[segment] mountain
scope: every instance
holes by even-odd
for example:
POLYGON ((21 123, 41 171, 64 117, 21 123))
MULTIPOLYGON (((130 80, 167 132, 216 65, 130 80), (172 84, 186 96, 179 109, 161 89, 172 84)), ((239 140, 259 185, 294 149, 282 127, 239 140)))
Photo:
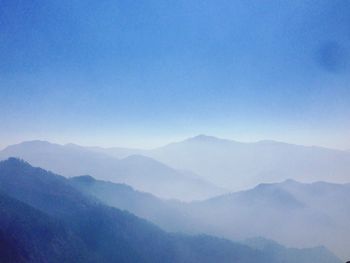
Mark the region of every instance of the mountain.
MULTIPOLYGON (((260 257, 265 258, 263 253, 249 248, 249 247, 224 240, 206 236, 199 236, 193 237, 176 234, 167 234, 155 226, 126 212, 111 208, 98 203, 71 187, 66 179, 38 168, 34 168, 22 161, 15 159, 10 159, 0 163, 0 189, 9 197, 1 195, 1 208, 7 217, 1 217, 0 233, 5 237, 1 244, 14 249, 0 252, 1 262, 3 258, 18 258, 24 262, 56 262, 51 257, 51 251, 44 251, 45 247, 56 247, 56 239, 58 243, 56 254, 60 253, 60 246, 67 246, 71 244, 64 238, 66 233, 59 228, 62 223, 62 229, 68 229, 74 237, 84 246, 76 252, 79 256, 88 258, 88 262, 217 262, 231 262, 238 259, 244 262, 257 262, 260 257), (56 230, 54 227, 55 219, 58 223, 56 230), (15 250, 24 248, 22 252, 15 250), (18 247, 17 244, 24 244, 18 247), (17 233, 14 237, 12 233, 17 233), (37 255, 34 251, 39 251, 37 255), (16 187, 17 191, 13 191, 16 187), (6 235, 9 231, 10 235, 6 235)), ((73 257, 68 257, 65 262, 76 262, 73 257)))
POLYGON ((94 150, 90 147, 84 147, 72 144, 63 145, 55 144, 43 141, 30 141, 7 147, 0 152, 0 159, 5 159, 11 157, 18 157, 26 160, 35 165, 68 177, 84 174, 89 174, 100 179, 129 184, 139 190, 150 192, 161 197, 168 198, 175 198, 183 200, 203 199, 226 192, 223 189, 207 182, 193 173, 174 169, 164 164, 149 157, 138 155, 132 155, 122 159, 118 159, 109 155, 94 150))
MULTIPOLYGON (((0 220, 0 243, 1 247, 0 258, 0 262, 110 262, 203 262, 248 262, 252 263, 259 262, 279 263, 287 262, 277 257, 282 253, 279 249, 273 253, 262 248, 254 248, 250 245, 240 244, 223 239, 202 235, 193 236, 166 233, 154 225, 127 212, 105 206, 93 197, 78 191, 71 184, 71 180, 78 180, 88 182, 93 181, 91 177, 82 177, 70 180, 38 168, 34 168, 27 163, 13 158, 0 162, 0 207, 2 216, 0 220), (68 250, 63 251, 67 246, 68 250)), ((301 257, 295 257, 301 250, 296 249, 290 256, 291 263, 316 262, 320 255, 307 253, 301 257)), ((326 263, 337 263, 341 262, 334 256, 329 256, 326 263)))
POLYGON ((106 148, 94 146, 95 147, 85 147, 88 149, 92 151, 106 154, 117 158, 120 159, 127 157, 131 155, 142 155, 145 150, 141 149, 132 148, 118 147, 114 147, 106 148))
POLYGON ((346 183, 350 181, 350 152, 314 146, 307 146, 297 145, 269 140, 257 141, 259 142, 246 143, 204 135, 199 135, 179 142, 173 143, 157 148, 149 150, 118 148, 92 148, 92 150, 111 156, 124 158, 131 155, 137 154, 150 157, 172 167, 182 170, 191 171, 199 175, 207 181, 224 188, 236 191, 250 188, 262 182, 269 183, 286 180, 291 178, 298 181, 304 182, 325 181, 339 183, 346 183))
POLYGON ((295 261, 295 260, 300 261, 324 263, 334 260, 334 255, 328 251, 325 247, 322 246, 318 247, 303 249, 287 248, 273 241, 262 238, 252 238, 244 241, 244 243, 252 247, 252 248, 261 249, 274 256, 283 262, 288 263, 295 261))
POLYGON ((262 182, 269 183, 292 179, 307 183, 318 181, 325 181, 337 183, 347 183, 350 179, 350 152, 313 146, 304 146, 266 140, 252 143, 245 143, 203 135, 199 135, 176 143, 172 143, 162 147, 150 150, 119 148, 83 147, 71 144, 67 145, 60 145, 37 141, 27 142, 10 146, 0 152, 0 160, 13 156, 24 158, 34 164, 66 176, 89 174, 99 179, 128 184, 139 190, 152 193, 161 197, 182 199, 186 201, 204 199, 228 192, 227 188, 233 191, 248 189, 262 182))
POLYGON ((261 184, 251 189, 220 196, 203 201, 186 203, 160 199, 147 193, 141 193, 127 186, 96 180, 87 176, 83 176, 70 179, 73 186, 86 193, 90 194, 109 205, 127 210, 137 215, 145 218, 170 231, 180 231, 193 234, 197 234, 203 232, 236 240, 249 238, 257 236, 263 236, 291 247, 314 247, 325 245, 345 259, 350 257, 347 245, 350 241, 350 227, 348 221, 350 214, 350 204, 347 200, 350 193, 350 184, 335 184, 320 182, 309 184, 302 183, 292 180, 287 180, 281 183, 269 184, 261 184))
POLYGON ((190 209, 194 215, 193 219, 202 218, 205 223, 200 229, 212 229, 208 233, 230 237, 239 237, 243 239, 255 236, 261 236, 272 239, 292 247, 307 247, 321 245, 325 245, 342 258, 350 258, 348 247, 350 240, 350 227, 348 220, 350 213, 350 202, 348 197, 350 193, 349 185, 334 184, 322 182, 307 184, 300 183, 293 180, 288 180, 281 183, 269 184, 262 184, 252 189, 221 196, 201 202, 191 203, 190 209), (211 212, 215 210, 215 215, 211 212))
POLYGON ((191 227, 185 228, 186 217, 182 216, 186 203, 175 200, 164 200, 148 193, 138 191, 127 185, 114 183, 106 181, 97 180, 90 176, 86 175, 84 176, 79 176, 71 178, 69 180, 72 186, 76 188, 80 191, 96 198, 106 204, 123 210, 126 210, 138 216, 146 219, 156 224, 169 231, 178 231, 191 233, 191 227))
POLYGON ((86 256, 88 252, 82 241, 68 229, 58 220, 49 216, 41 211, 8 196, 0 192, 0 262, 4 263, 45 262, 90 262, 86 256))
POLYGON ((325 181, 341 183, 346 183, 350 181, 350 153, 346 151, 336 150, 312 146, 304 146, 272 141, 264 141, 249 143, 245 143, 229 140, 220 139, 212 136, 201 135, 176 143, 174 143, 152 150, 141 153, 178 169, 190 170, 198 174, 214 184, 236 191, 249 188, 262 182, 273 182, 282 181, 291 178, 303 182, 325 181))

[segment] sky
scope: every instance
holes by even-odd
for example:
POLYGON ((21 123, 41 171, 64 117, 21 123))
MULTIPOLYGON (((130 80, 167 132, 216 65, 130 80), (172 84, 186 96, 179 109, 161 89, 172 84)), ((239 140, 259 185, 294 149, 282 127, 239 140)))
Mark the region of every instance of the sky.
POLYGON ((153 147, 199 134, 205 134, 242 141, 270 139, 308 145, 317 145, 350 150, 350 0, 296 0, 292 1, 270 0, 192 0, 154 0, 142 1, 106 0, 102 1, 84 0, 0 0, 0 147, 26 140, 39 139, 62 143, 72 142, 84 145, 153 147))

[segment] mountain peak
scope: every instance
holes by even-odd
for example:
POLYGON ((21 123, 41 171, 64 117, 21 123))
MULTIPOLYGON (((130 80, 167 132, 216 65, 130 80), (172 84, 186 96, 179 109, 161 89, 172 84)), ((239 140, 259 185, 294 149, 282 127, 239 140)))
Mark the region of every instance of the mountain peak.
POLYGON ((18 144, 19 145, 32 145, 30 144, 39 145, 51 145, 52 143, 48 141, 42 140, 30 140, 28 141, 24 141, 18 144))
POLYGON ((13 157, 9 157, 8 159, 1 161, 0 162, 0 166, 22 167, 26 167, 31 166, 29 163, 19 158, 13 157))
POLYGON ((36 148, 49 148, 54 146, 58 146, 60 145, 56 144, 46 141, 42 140, 32 140, 28 141, 24 141, 17 144, 10 145, 6 147, 3 151, 10 151, 14 149, 19 149, 26 150, 36 148))
POLYGON ((189 138, 184 141, 191 142, 219 142, 230 141, 216 137, 203 134, 199 134, 199 135, 192 137, 189 138))
POLYGON ((289 179, 291 178, 287 179, 286 180, 282 182, 282 184, 286 184, 290 185, 293 184, 293 185, 297 184, 301 184, 301 183, 293 179, 289 179))

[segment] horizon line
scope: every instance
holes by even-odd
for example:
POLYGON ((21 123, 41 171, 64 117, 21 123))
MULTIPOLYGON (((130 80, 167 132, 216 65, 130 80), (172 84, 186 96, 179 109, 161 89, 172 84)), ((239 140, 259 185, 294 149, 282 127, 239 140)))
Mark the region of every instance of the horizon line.
POLYGON ((286 141, 270 139, 252 140, 248 141, 242 140, 237 140, 230 138, 224 138, 212 135, 202 134, 196 134, 198 135, 184 137, 181 139, 160 144, 156 146, 148 147, 121 146, 119 145, 103 146, 96 144, 92 144, 76 143, 72 141, 64 141, 66 142, 52 140, 48 139, 33 139, 23 140, 13 143, 8 144, 0 148, 0 152, 11 146, 18 145, 25 143, 41 142, 56 145, 65 146, 69 146, 69 145, 81 147, 90 148, 96 147, 106 149, 117 148, 137 150, 153 150, 159 148, 165 147, 169 145, 188 141, 201 139, 205 140, 212 139, 210 140, 224 141, 234 143, 248 144, 267 143, 278 143, 282 144, 298 146, 307 147, 313 147, 334 150, 343 151, 347 152, 350 149, 341 149, 333 147, 329 147, 325 146, 312 144, 310 145, 299 143, 294 143, 286 141))

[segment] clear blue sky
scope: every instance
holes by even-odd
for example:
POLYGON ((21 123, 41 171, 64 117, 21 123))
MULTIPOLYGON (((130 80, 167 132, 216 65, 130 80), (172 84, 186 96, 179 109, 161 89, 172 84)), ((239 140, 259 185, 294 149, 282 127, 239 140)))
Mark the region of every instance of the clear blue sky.
POLYGON ((0 146, 30 139, 42 139, 58 142, 72 142, 88 145, 116 145, 150 147, 174 140, 202 133, 245 141, 264 139, 273 139, 303 144, 315 144, 339 148, 350 148, 350 0, 295 0, 291 1, 265 0, 192 0, 105 1, 85 0, 0 0, 0 146))

